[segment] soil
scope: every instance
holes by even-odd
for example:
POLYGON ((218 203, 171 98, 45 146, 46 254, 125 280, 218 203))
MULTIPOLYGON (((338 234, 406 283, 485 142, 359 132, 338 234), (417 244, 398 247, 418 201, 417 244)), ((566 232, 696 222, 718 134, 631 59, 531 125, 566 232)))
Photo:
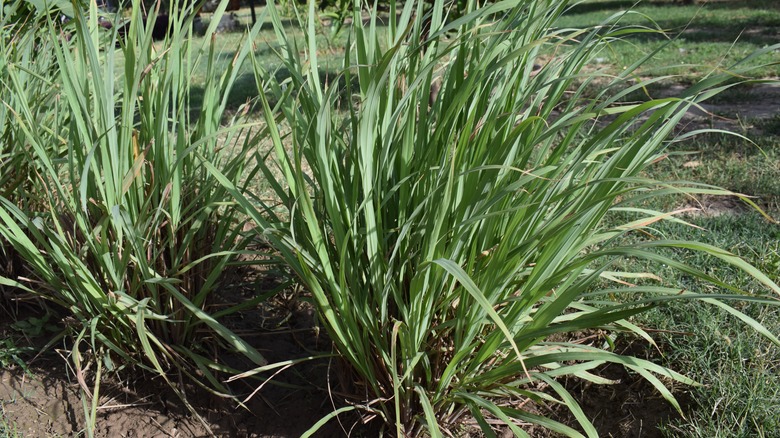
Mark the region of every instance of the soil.
MULTIPOLYGON (((191 415, 181 401, 160 378, 150 375, 135 375, 132 381, 107 380, 101 385, 95 435, 100 438, 127 437, 250 437, 275 438, 298 437, 317 421, 344 404, 345 400, 328 391, 329 383, 336 380, 336 367, 326 359, 303 363, 274 377, 273 382, 244 403, 246 408, 237 407, 235 403, 215 396, 191 384, 185 384, 187 397, 201 418, 191 415)), ((64 359, 68 352, 47 353, 32 361, 28 369, 12 366, 0 371, 0 403, 4 420, 22 437, 49 437, 84 436, 85 420, 78 380, 64 359)), ((594 373, 618 382, 614 385, 590 385, 574 378, 563 381, 603 437, 640 438, 662 437, 656 426, 680 416, 645 380, 617 365, 598 368, 594 373)), ((327 347, 328 340, 317 332, 310 306, 297 304, 282 317, 286 322, 276 330, 256 330, 253 337, 247 332, 242 333, 272 361, 307 356, 310 349, 327 347)), ((378 432, 363 424, 357 416, 343 416, 341 422, 331 421, 314 436, 319 437, 355 436, 360 437, 378 436, 378 432)), ((541 415, 551 416, 577 429, 576 419, 563 406, 523 406, 541 415)), ((269 325, 275 325, 287 304, 275 302, 275 309, 249 312, 269 325)), ((654 353, 640 343, 630 345, 622 352, 649 358, 654 353)), ((257 381, 248 381, 234 388, 242 397, 251 394, 261 383, 257 381)), ((462 437, 481 436, 476 425, 466 420, 458 435, 462 437)), ((550 438, 558 436, 541 428, 525 425, 532 437, 550 438)), ((261 322, 240 318, 234 329, 261 322)), ((11 331, 6 325, 2 333, 7 336, 11 331)), ((678 395, 686 407, 687 397, 678 395)), ((502 436, 512 436, 507 429, 502 436)))
MULTIPOLYGON (((575 378, 564 379, 563 383, 580 405, 588 419, 592 422, 601 437, 620 438, 659 438, 663 436, 658 426, 681 418, 680 413, 658 393, 647 380, 617 364, 609 364, 596 370, 595 374, 617 382, 613 385, 597 385, 575 378)), ((656 351, 644 341, 632 341, 626 343, 623 348, 618 347, 618 353, 651 360, 657 355, 656 351)), ((674 394, 684 413, 693 403, 683 387, 672 387, 674 394)), ((568 410, 561 408, 553 410, 559 420, 577 429, 576 420, 568 410)), ((556 435, 544 432, 537 435, 545 437, 556 435)))
MULTIPOLYGON (((183 385, 187 399, 201 418, 192 415, 181 400, 160 377, 142 372, 135 372, 129 380, 120 381, 113 377, 101 382, 95 433, 96 437, 288 437, 299 436, 320 419, 345 402, 329 396, 328 381, 334 367, 327 359, 305 362, 280 373, 260 392, 251 396, 262 381, 248 379, 236 381, 231 389, 243 399, 249 397, 243 409, 232 401, 216 396, 191 383, 183 385)), ((15 364, 0 370, 0 405, 3 419, 22 437, 61 437, 82 435, 86 425, 79 382, 65 359, 69 352, 54 350, 30 360, 26 370, 15 364)), ((231 328, 253 343, 270 362, 310 356, 312 350, 327 351, 330 343, 316 332, 313 312, 305 304, 283 309, 278 301, 271 309, 267 308, 245 313, 238 321, 231 321, 231 328), (254 325, 253 332, 241 328, 254 325), (279 326, 280 318, 287 320, 279 326)), ((241 357, 220 352, 221 361, 243 369, 252 369, 241 357)), ((344 435, 335 420, 316 435, 324 437, 344 435)), ((11 339, 15 336, 17 347, 23 343, 8 325, 1 329, 3 337, 11 339)), ((359 419, 346 417, 345 421, 355 422, 359 419)), ((17 315, 23 320, 31 315, 17 315)))
MULTIPOLYGON (((740 133, 750 132, 754 135, 764 133, 760 126, 762 122, 773 120, 780 116, 780 84, 774 83, 765 83, 751 86, 747 85, 738 86, 731 89, 729 93, 739 93, 739 98, 721 101, 716 99, 702 103, 700 107, 692 108, 681 123, 684 129, 688 130, 709 128, 714 129, 725 129, 740 133)), ((666 88, 658 97, 674 96, 682 91, 682 87, 678 86, 666 88)))

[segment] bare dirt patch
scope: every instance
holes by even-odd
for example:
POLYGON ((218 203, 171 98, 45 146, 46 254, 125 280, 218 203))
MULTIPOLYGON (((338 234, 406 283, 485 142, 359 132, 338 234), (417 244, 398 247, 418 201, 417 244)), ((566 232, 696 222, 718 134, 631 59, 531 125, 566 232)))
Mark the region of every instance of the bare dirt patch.
MULTIPOLYGON (((621 366, 614 364, 610 364, 598 370, 596 374, 609 379, 619 381, 614 385, 597 385, 577 379, 569 379, 564 383, 581 406, 586 416, 594 425, 601 437, 622 438, 659 438, 663 436, 658 426, 682 418, 670 403, 666 401, 650 383, 639 375, 631 373, 621 366)), ((561 410, 557 414, 574 428, 575 421, 571 414, 561 410)), ((688 399, 684 393, 676 393, 675 396, 685 410, 688 404, 688 399)))
MULTIPOLYGON (((161 379, 150 378, 147 382, 138 382, 135 389, 104 382, 105 395, 100 396, 95 437, 207 437, 212 435, 223 437, 288 437, 299 436, 315 422, 333 409, 326 393, 315 387, 305 388, 306 382, 298 381, 295 389, 270 388, 248 402, 245 409, 190 386, 188 390, 189 398, 203 421, 190 414, 178 398, 161 379)), ((14 426, 21 437, 41 437, 78 436, 85 431, 85 420, 78 384, 68 379, 68 373, 58 365, 53 368, 33 367, 28 375, 18 370, 0 372, 0 393, 5 421, 14 426)), ((325 437, 337 432, 332 427, 324 429, 325 437)), ((280 378, 289 384, 290 379, 280 378)))
MULTIPOLYGON (((268 438, 298 437, 316 422, 348 401, 340 391, 338 366, 328 359, 306 361, 275 376, 272 381, 245 403, 246 408, 239 407, 232 401, 217 397, 186 381, 182 386, 201 419, 191 414, 163 380, 152 373, 132 372, 129 380, 105 379, 101 387, 95 435, 100 438, 127 437, 253 437, 268 438)), ((18 366, 0 371, 0 403, 4 420, 15 427, 20 436, 30 437, 84 436, 85 420, 79 384, 64 360, 65 351, 50 351, 34 361, 27 373, 18 366)), ((657 424, 675 417, 674 409, 644 380, 613 364, 595 372, 619 383, 607 386, 588 385, 574 378, 564 382, 604 437, 657 437, 657 424)), ((283 295, 271 305, 223 321, 247 339, 272 362, 307 356, 331 348, 326 336, 318 331, 312 308, 294 297, 283 295)), ((378 431, 363 424, 357 415, 331 420, 315 437, 361 436, 378 436, 378 431)), ((551 415, 575 428, 576 422, 564 407, 538 406, 533 408, 539 415, 551 415)), ((233 390, 243 400, 259 387, 263 381, 246 379, 234 383, 233 390)), ((220 361, 240 369, 250 368, 239 355, 219 351, 220 361)), ((452 431, 459 437, 481 437, 478 427, 464 419, 463 428, 452 431)), ((533 437, 554 437, 550 432, 526 425, 533 437)), ((525 408, 531 407, 527 400, 522 402, 525 408)), ((497 432, 504 429, 496 423, 497 432)), ((9 329, 6 325, 3 334, 7 334, 9 329)), ((248 289, 240 294, 251 294, 248 289)))
MULTIPOLYGON (((0 375, 0 395, 5 420, 14 426, 17 433, 26 437, 75 436, 84 431, 85 423, 78 383, 68 381, 62 361, 46 360, 48 366, 32 367, 27 374, 20 369, 4 370, 0 375)), ((173 414, 150 395, 140 398, 129 389, 119 391, 110 390, 109 395, 101 397, 102 401, 98 417, 97 437, 134 437, 207 436, 207 431, 199 421, 185 415, 173 414)), ((161 388, 163 394, 167 388, 161 388)))
MULTIPOLYGON (((194 415, 161 377, 142 371, 123 372, 103 379, 100 389, 95 436, 103 438, 126 437, 298 437, 319 420, 346 402, 329 391, 329 379, 337 380, 331 359, 323 358, 303 362, 279 373, 257 393, 253 393, 270 374, 266 373, 260 378, 239 380, 229 384, 235 395, 245 403, 243 408, 232 400, 219 397, 172 373, 169 377, 183 389, 188 401, 199 415, 194 415)), ((36 358, 26 357, 30 364, 26 372, 19 365, 0 370, 0 418, 23 437, 50 437, 85 436, 86 425, 80 384, 65 358, 69 352, 50 350, 36 358)), ((280 299, 222 321, 254 345, 272 363, 330 352, 330 341, 318 330, 312 307, 297 300, 280 299)), ((252 368, 241 355, 217 350, 214 354, 218 362, 244 371, 252 368)), ((345 435, 337 421, 331 421, 316 436, 327 437, 345 435)), ((0 333, 4 337, 15 337, 17 345, 26 342, 7 324, 0 324, 0 333)), ((240 299, 243 294, 253 295, 258 292, 245 289, 236 295, 233 291, 223 298, 226 302, 240 299)), ((345 428, 361 427, 359 418, 346 416, 342 420, 345 428)), ((85 379, 90 391, 94 376, 88 374, 85 379)), ((31 315, 17 315, 21 320, 31 315)), ((231 375, 223 375, 223 381, 231 375)))
POLYGON ((689 209, 685 214, 692 217, 716 217, 724 215, 739 215, 751 210, 750 207, 744 202, 736 196, 718 196, 704 195, 693 199, 689 199, 682 207, 684 209, 689 209))
MULTIPOLYGON (((763 134, 759 126, 760 122, 774 118, 780 114, 780 83, 763 83, 752 85, 738 85, 727 91, 732 97, 727 99, 722 98, 715 100, 706 101, 697 107, 693 107, 684 117, 681 123, 682 128, 686 131, 691 131, 697 129, 724 129, 743 134, 749 131, 753 134, 763 134)), ((676 85, 664 89, 653 97, 661 98, 677 96, 684 90, 683 86, 676 85)))

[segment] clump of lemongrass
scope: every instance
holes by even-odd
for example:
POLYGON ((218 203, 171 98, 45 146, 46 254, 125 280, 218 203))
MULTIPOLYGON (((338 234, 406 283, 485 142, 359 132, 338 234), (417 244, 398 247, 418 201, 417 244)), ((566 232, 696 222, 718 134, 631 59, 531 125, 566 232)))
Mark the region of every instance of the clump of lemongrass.
MULTIPOLYGON (((172 1, 169 5, 170 29, 165 41, 153 42, 151 33, 158 11, 154 10, 142 21, 143 5, 137 0, 130 5, 130 24, 126 28, 116 25, 109 32, 99 25, 96 3, 92 1, 87 10, 75 10, 70 38, 63 38, 56 23, 50 19, 43 32, 35 30, 36 51, 45 45, 44 63, 26 62, 28 54, 4 60, 3 92, 5 107, 0 115, 11 128, 8 147, 13 151, 25 150, 15 158, 36 172, 28 177, 28 195, 35 203, 20 203, 5 191, 0 198, 0 239, 24 261, 26 276, 3 277, 3 283, 28 291, 57 305, 71 321, 66 328, 74 342, 71 354, 85 397, 89 434, 93 433, 101 373, 131 366, 152 372, 176 387, 185 377, 225 397, 231 394, 217 375, 231 369, 210 355, 207 339, 242 353, 259 365, 266 362, 256 350, 217 321, 209 308, 226 266, 245 248, 244 218, 238 215, 229 192, 203 166, 205 159, 235 185, 254 178, 254 170, 246 168, 246 158, 232 149, 253 148, 256 137, 244 135, 250 126, 240 113, 223 128, 227 100, 260 26, 256 26, 223 71, 218 65, 214 29, 227 4, 221 4, 202 44, 192 42, 193 3, 172 1), (206 82, 197 89, 190 77, 205 62, 206 82), (86 374, 95 382, 91 390, 87 385, 86 374), (53 66, 54 76, 41 71, 53 66), (42 90, 43 100, 30 90, 42 90)), ((4 44, 29 37, 3 34, 4 44)))
MULTIPOLYGON (((673 215, 635 207, 631 201, 671 193, 726 192, 696 184, 649 181, 641 172, 658 159, 679 121, 691 107, 724 89, 732 74, 714 74, 675 97, 634 104, 621 103, 622 97, 648 83, 626 80, 647 57, 614 78, 584 67, 605 45, 645 29, 606 24, 598 29, 561 29, 555 23, 569 4, 551 0, 504 0, 479 8, 471 1, 462 17, 450 19, 446 2, 406 2, 401 9, 391 0, 386 32, 380 34, 375 10, 365 24, 357 1, 341 80, 322 85, 318 68, 314 4, 310 1, 304 47, 287 35, 272 5, 270 13, 288 76, 284 81, 256 61, 254 68, 259 88, 274 91, 275 108, 261 95, 274 155, 262 170, 267 176, 279 171, 284 178, 273 186, 286 211, 275 216, 273 207, 255 204, 226 178, 221 178, 312 295, 320 319, 355 379, 347 389, 359 399, 322 420, 353 410, 366 410, 399 436, 439 435, 469 414, 489 437, 495 435, 488 417, 500 420, 518 436, 528 436, 518 424, 535 423, 568 436, 596 435, 595 429, 572 396, 555 378, 571 375, 599 384, 612 383, 590 371, 605 363, 619 363, 646 378, 677 409, 679 405, 663 381, 694 382, 679 373, 645 360, 612 352, 607 341, 586 345, 566 341, 567 335, 587 329, 631 332, 652 342, 650 336, 627 319, 669 299, 698 299, 722 307, 780 345, 778 338, 726 303, 736 295, 695 295, 676 288, 648 284, 608 288, 600 280, 650 276, 645 273, 613 272, 616 261, 638 257, 665 264, 733 293, 739 292, 725 282, 656 251, 662 248, 687 248, 733 263, 777 293, 780 288, 762 273, 730 253, 701 243, 668 239, 653 234, 650 225, 660 220, 674 220, 673 215), (582 431, 527 410, 527 400, 563 404, 571 410, 582 431), (624 246, 621 237, 646 232, 652 237, 624 246), (430 99, 433 81, 442 83, 435 99, 430 99), (613 220, 627 214, 633 218, 616 226, 613 220), (601 92, 590 94, 596 81, 601 92), (283 135, 279 119, 289 128, 283 135)), ((742 295, 739 299, 778 303, 742 295)), ((749 69, 736 65, 733 72, 744 73, 749 69)))

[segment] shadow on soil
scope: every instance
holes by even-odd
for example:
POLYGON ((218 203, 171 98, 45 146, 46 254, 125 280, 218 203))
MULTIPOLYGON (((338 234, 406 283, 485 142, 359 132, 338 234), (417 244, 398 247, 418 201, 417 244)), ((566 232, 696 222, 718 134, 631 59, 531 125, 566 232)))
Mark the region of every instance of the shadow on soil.
MULTIPOLYGON (((658 391, 647 380, 617 364, 609 364, 594 370, 594 374, 618 382, 613 385, 596 385, 580 379, 572 378, 565 379, 561 382, 579 403, 585 415, 593 424, 601 437, 628 438, 663 438, 660 426, 682 418, 672 405, 662 397, 658 391)), ((657 352, 645 342, 635 341, 629 343, 617 353, 657 361, 657 352)), ((567 410, 558 408, 553 410, 562 422, 579 430, 575 417, 567 410)), ((685 413, 692 405, 692 401, 682 387, 673 392, 685 413)), ((541 434, 551 437, 556 435, 541 434)))
MULTIPOLYGON (((313 310, 297 297, 280 298, 221 321, 259 350, 270 363, 314 356, 321 356, 288 368, 282 367, 254 378, 241 379, 231 383, 231 389, 244 406, 205 390, 190 380, 171 373, 168 378, 185 391, 187 399, 201 418, 194 416, 160 376, 141 370, 128 370, 104 379, 100 387, 95 436, 100 438, 123 437, 167 437, 172 436, 207 437, 213 434, 219 437, 298 437, 325 416, 346 403, 343 396, 338 396, 338 364, 327 353, 331 347, 330 341, 319 330, 313 310), (268 377, 273 377, 269 384, 263 384, 268 377)), ((84 433, 86 425, 82 400, 83 389, 67 358, 70 352, 54 347, 38 357, 23 357, 30 362, 27 371, 16 365, 0 370, 0 405, 4 421, 21 436, 39 437, 74 436, 84 433)), ((346 430, 373 435, 357 415, 346 414, 328 422, 314 437, 346 436, 346 430)), ((242 371, 253 368, 242 355, 217 349, 209 356, 216 362, 242 371)), ((256 295, 257 288, 227 291, 216 305, 229 305, 256 295)), ((25 341, 7 322, 0 327, 0 334, 22 345, 25 341)), ((93 392, 94 364, 87 364, 84 379, 88 391, 93 392)), ((274 288, 277 279, 259 279, 259 288, 274 288)), ((46 339, 32 338, 32 352, 38 352, 46 339)), ((29 310, 14 316, 19 320, 28 319, 37 312, 29 310)), ((223 373, 221 381, 231 376, 223 373)))

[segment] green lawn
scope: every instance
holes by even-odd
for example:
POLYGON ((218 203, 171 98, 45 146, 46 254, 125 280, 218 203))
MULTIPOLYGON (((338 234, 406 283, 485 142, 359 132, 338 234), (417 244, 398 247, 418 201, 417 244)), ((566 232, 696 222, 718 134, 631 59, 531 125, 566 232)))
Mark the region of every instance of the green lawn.
MULTIPOLYGON (((690 82, 694 79, 713 70, 725 67, 758 49, 780 41, 780 8, 777 3, 770 0, 753 0, 749 1, 712 1, 705 4, 682 6, 669 1, 643 1, 620 19, 621 24, 643 26, 653 30, 661 30, 665 33, 653 32, 646 33, 643 38, 634 38, 614 44, 596 60, 597 64, 618 70, 634 62, 640 55, 659 50, 650 63, 640 69, 641 74, 650 76, 681 75, 680 81, 690 82)), ((615 0, 611 1, 587 1, 572 8, 559 22, 561 27, 577 27, 600 24, 610 17, 630 9, 637 2, 615 0)), ((780 74, 780 65, 757 70, 757 75, 777 78, 780 74)), ((755 59, 755 63, 780 61, 780 54, 776 53, 755 59)))
MULTIPOLYGON (((318 46, 322 48, 318 55, 321 68, 325 73, 324 81, 337 75, 343 60, 345 46, 347 42, 347 32, 333 33, 330 27, 319 26, 318 46)), ((254 55, 265 68, 270 71, 275 71, 281 66, 280 55, 280 46, 268 19, 254 41, 255 46, 254 55)), ((229 108, 236 109, 250 99, 257 96, 257 88, 249 63, 243 67, 229 100, 229 108)), ((232 61, 235 54, 235 49, 245 38, 243 33, 223 33, 218 35, 216 40, 218 49, 217 63, 225 66, 232 61)), ((207 62, 200 62, 194 68, 192 74, 193 83, 198 84, 204 83, 207 70, 207 62)), ((301 45, 303 51, 303 33, 300 28, 293 24, 293 20, 289 20, 284 24, 290 36, 295 38, 301 45)), ((237 16, 241 23, 251 25, 249 10, 245 8, 237 12, 237 16)), ((204 38, 195 36, 192 41, 193 45, 207 44, 204 38)), ((289 73, 280 69, 277 74, 277 78, 283 78, 289 73)), ((262 16, 263 8, 259 8, 258 16, 262 16)))
MULTIPOLYGON (((662 353, 661 362, 703 383, 700 388, 678 388, 694 401, 687 409, 685 418, 662 427, 666 437, 780 437, 780 374, 780 350, 726 312, 694 302, 660 307, 638 318, 639 325, 669 330, 668 334, 655 334, 662 353)), ((668 2, 646 1, 622 18, 621 23, 663 28, 672 41, 654 33, 613 44, 598 61, 600 67, 616 72, 642 55, 661 48, 649 66, 641 69, 643 76, 676 75, 657 88, 689 83, 710 71, 723 67, 755 50, 780 41, 780 5, 772 1, 720 1, 699 5, 683 6, 668 2)), ((672 155, 651 169, 650 176, 662 180, 690 180, 712 184, 755 197, 755 201, 774 218, 780 218, 780 132, 776 115, 767 119, 744 119, 745 130, 739 130, 756 143, 751 143, 742 138, 720 134, 708 134, 671 146, 672 155)), ((658 224, 656 236, 675 236, 680 239, 693 238, 730 250, 761 269, 777 282, 780 277, 780 226, 765 219, 762 215, 736 203, 736 212, 714 217, 701 216, 685 218, 702 229, 672 224, 658 224)), ((574 8, 559 22, 562 27, 597 24, 618 11, 632 7, 634 1, 588 1, 574 8)), ((694 266, 750 293, 767 294, 764 288, 717 260, 680 252, 679 257, 694 266)), ((745 305, 742 310, 764 325, 772 334, 780 333, 780 311, 745 305)), ((748 88, 740 87, 717 98, 719 105, 743 103, 755 97, 748 88)), ((693 291, 699 291, 700 286, 669 268, 659 273, 665 285, 681 284, 693 291)), ((780 56, 776 51, 761 58, 762 62, 776 62, 775 66, 756 70, 755 77, 778 77, 780 56)), ((669 209, 696 203, 686 198, 671 196, 653 207, 669 209)))
MULTIPOLYGON (((663 362, 699 381, 704 386, 697 388, 679 388, 689 394, 694 403, 688 410, 686 419, 673 422, 665 427, 668 437, 771 437, 780 435, 780 377, 777 372, 780 361, 778 348, 734 318, 716 308, 690 302, 666 307, 660 307, 643 316, 640 323, 688 335, 666 334, 657 336, 663 355, 663 362)), ((673 226, 661 227, 660 231, 683 237, 695 232, 702 241, 714 244, 740 255, 778 280, 780 268, 780 230, 757 214, 750 213, 737 216, 725 216, 695 221, 706 231, 695 231, 673 226)), ((734 285, 759 294, 764 291, 755 284, 745 280, 743 275, 713 260, 687 257, 689 263, 734 285)), ((780 311, 754 306, 743 306, 740 310, 755 318, 772 333, 780 333, 780 311)), ((670 272, 661 273, 666 283, 686 285, 686 279, 670 272)), ((691 291, 700 290, 695 284, 687 284, 691 291)))

